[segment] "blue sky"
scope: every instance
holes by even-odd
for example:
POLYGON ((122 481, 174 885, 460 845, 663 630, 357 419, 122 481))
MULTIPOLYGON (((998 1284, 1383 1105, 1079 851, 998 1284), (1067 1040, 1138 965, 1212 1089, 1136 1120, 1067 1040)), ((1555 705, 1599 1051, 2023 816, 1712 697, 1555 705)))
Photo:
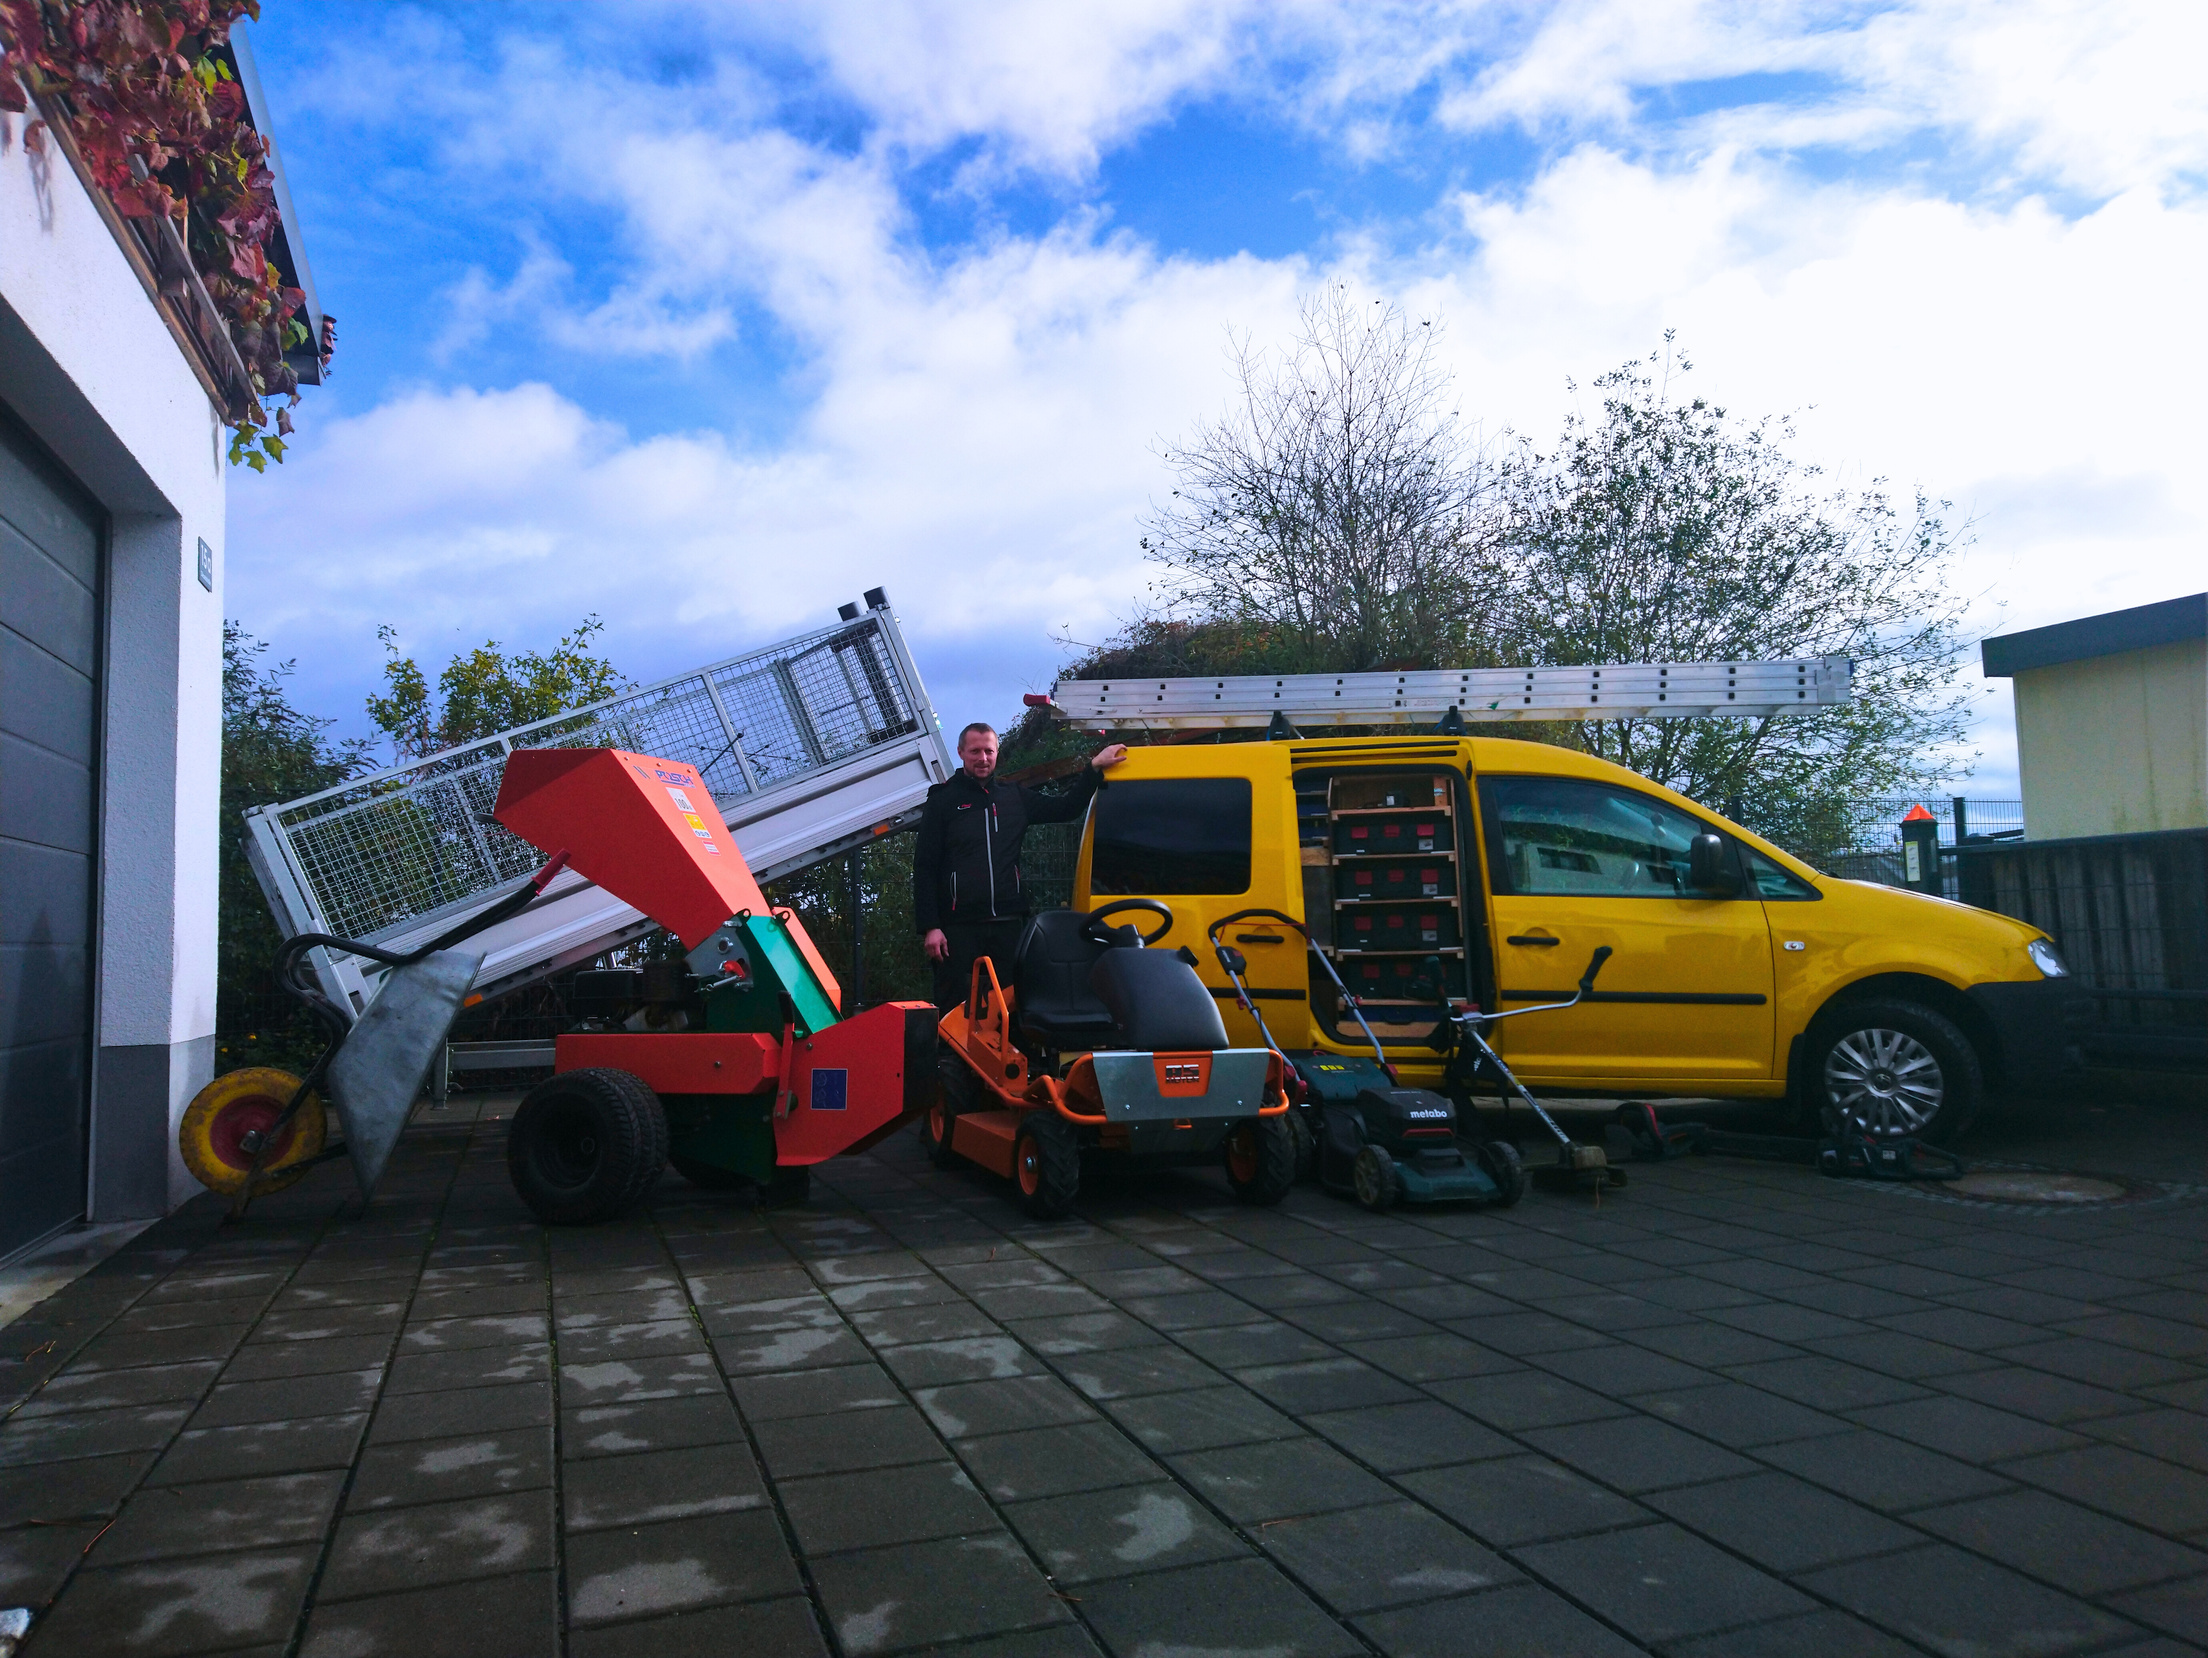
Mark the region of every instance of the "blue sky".
MULTIPOLYGON (((289 464, 232 482, 227 609, 300 663, 300 700, 359 731, 385 621, 431 663, 484 638, 540 646, 594 611, 623 670, 649 680, 819 622, 870 585, 890 589, 945 718, 1004 717, 1063 660, 1060 638, 1101 639, 1146 596, 1139 522, 1169 483, 1156 449, 1224 404, 1226 331, 1284 339, 1300 295, 1335 277, 1443 322, 1464 405, 1490 435, 1552 436, 1581 384, 1679 329, 1703 390, 1745 415, 1799 411, 1797 452, 1843 485, 1880 479, 1955 501, 1977 539, 1955 574, 1982 630, 2024 626, 2199 589, 2208 498, 2190 389, 2208 366, 2208 328, 2193 290, 2208 253, 2208 101, 2187 69, 2208 35, 2191 8, 2153 4, 1763 5, 1604 0, 1546 6, 1214 0, 781 6, 266 3, 252 38, 323 302, 341 321, 335 378, 308 397, 289 464)), ((2015 792, 2006 695, 1985 697, 1977 795, 2015 792)))

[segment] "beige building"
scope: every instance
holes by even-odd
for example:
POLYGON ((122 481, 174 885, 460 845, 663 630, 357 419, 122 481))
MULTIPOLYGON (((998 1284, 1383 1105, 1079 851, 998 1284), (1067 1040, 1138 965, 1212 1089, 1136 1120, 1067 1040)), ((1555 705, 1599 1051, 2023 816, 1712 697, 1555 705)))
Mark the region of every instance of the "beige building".
POLYGON ((2034 840, 2208 827, 2208 592, 1988 639, 1981 646, 1985 675, 2012 679, 2027 838, 2034 840))

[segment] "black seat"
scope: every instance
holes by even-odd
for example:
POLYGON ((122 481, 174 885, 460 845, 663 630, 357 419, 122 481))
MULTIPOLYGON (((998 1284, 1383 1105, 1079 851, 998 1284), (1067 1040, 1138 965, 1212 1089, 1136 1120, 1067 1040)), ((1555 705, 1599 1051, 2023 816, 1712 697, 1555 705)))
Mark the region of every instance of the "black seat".
POLYGON ((1109 1046, 1151 1052, 1182 1052, 1225 1049, 1228 1043, 1217 1001, 1179 952, 1160 949, 1110 949, 1100 955, 1088 974, 1088 984, 1110 1013, 1109 1046))
POLYGON ((1088 937, 1086 914, 1068 909, 1053 909, 1031 915, 1015 948, 1010 985, 1016 991, 1015 1020, 1021 1035, 1039 1047, 1060 1052, 1091 1049, 1109 1040, 1112 1030, 1111 1012, 1090 986, 1090 973, 1097 960, 1114 948, 1088 937))

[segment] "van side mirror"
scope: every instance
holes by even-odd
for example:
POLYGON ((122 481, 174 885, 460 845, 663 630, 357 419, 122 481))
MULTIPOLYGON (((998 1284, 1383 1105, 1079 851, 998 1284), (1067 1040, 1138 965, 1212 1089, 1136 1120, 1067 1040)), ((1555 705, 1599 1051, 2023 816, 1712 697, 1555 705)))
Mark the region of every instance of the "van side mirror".
POLYGON ((1715 833, 1705 832, 1694 836, 1690 844, 1689 884, 1695 891, 1731 893, 1737 888, 1737 879, 1723 839, 1715 833))

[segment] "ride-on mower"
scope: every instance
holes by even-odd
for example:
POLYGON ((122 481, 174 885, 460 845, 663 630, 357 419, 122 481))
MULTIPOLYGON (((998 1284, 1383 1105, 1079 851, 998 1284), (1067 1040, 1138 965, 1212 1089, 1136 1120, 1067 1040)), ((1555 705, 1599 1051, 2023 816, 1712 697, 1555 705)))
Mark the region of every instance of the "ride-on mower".
MULTIPOLYGON (((1369 1210, 1384 1211, 1399 1201, 1418 1203, 1469 1201, 1507 1208, 1521 1198, 1528 1182, 1515 1147, 1502 1139, 1465 1148, 1457 1140, 1457 1109, 1447 1096, 1425 1089, 1401 1087, 1358 1003, 1323 952, 1311 953, 1335 982, 1344 1004, 1373 1046, 1374 1059, 1322 1051, 1296 1054, 1290 1060, 1303 1086, 1297 1137, 1311 1148, 1308 1160, 1326 1190, 1352 1195, 1369 1210)), ((1248 958, 1220 935, 1233 924, 1257 921, 1284 925, 1307 938, 1303 924, 1278 910, 1248 909, 1225 916, 1208 928, 1208 939, 1242 1006, 1272 1045, 1272 1034, 1247 986, 1248 958)))
POLYGON ((1295 1146, 1289 1126, 1288 1063, 1275 1048, 1230 1048, 1216 1002, 1194 971, 1192 953, 1148 948, 1174 924, 1171 910, 1154 899, 1122 899, 1087 913, 1053 909, 1031 916, 1015 949, 1008 987, 985 956, 976 962, 965 1002, 942 1017, 941 1093, 921 1122, 923 1143, 938 1168, 968 1160, 1014 1181, 1022 1205, 1036 1218, 1060 1218, 1077 1199, 1084 1151, 1118 1152, 1146 1165, 1199 1164, 1220 1159, 1236 1197, 1249 1204, 1276 1204, 1294 1182, 1295 1146), (1110 916, 1145 911, 1165 923, 1146 937, 1133 924, 1109 925, 1110 916))

